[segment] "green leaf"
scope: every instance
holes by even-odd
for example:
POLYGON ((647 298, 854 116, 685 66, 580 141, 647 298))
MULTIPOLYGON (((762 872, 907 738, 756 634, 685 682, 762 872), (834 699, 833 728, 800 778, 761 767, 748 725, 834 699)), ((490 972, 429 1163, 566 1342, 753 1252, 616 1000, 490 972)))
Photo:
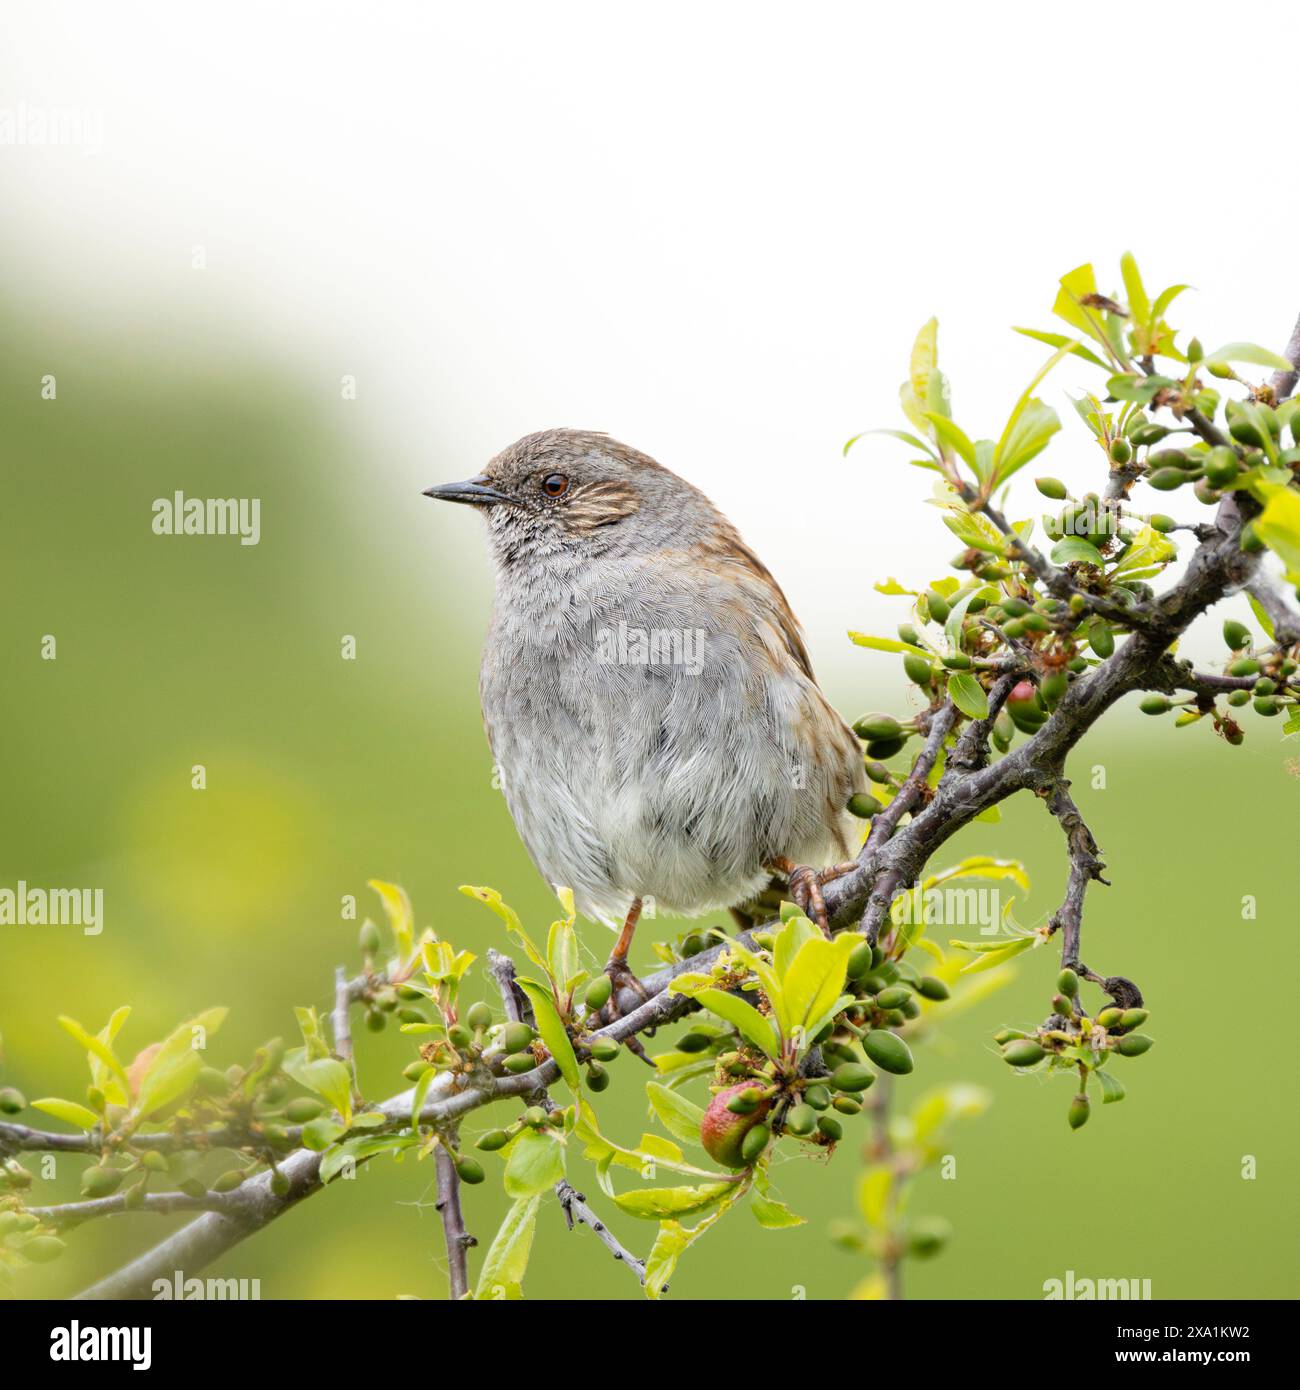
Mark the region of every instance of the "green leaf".
POLYGON ((378 894, 394 935, 399 962, 405 964, 414 952, 414 926, 413 911, 407 894, 401 886, 373 878, 367 884, 378 894))
POLYGON ((1125 252, 1121 258, 1121 271, 1131 315, 1137 324, 1145 328, 1151 323, 1151 304, 1142 282, 1135 259, 1131 253, 1125 252))
POLYGON ((618 1207, 629 1215, 643 1219, 657 1219, 674 1218, 705 1210, 732 1192, 733 1184, 724 1182, 682 1187, 632 1190, 615 1196, 613 1200, 618 1207))
MULTIPOLYGON (((1009 961, 1024 952, 1041 943, 1041 939, 1035 935, 1017 938, 990 951, 984 951, 962 968, 961 974, 972 974, 992 969, 1009 961)), ((949 942, 954 946, 962 943, 949 942)))
POLYGON ((1234 362, 1245 363, 1288 372, 1292 371, 1292 365, 1287 358, 1266 348, 1250 343, 1237 342, 1227 344, 1206 355, 1204 364, 1230 364, 1234 362))
POLYGON ((930 658, 932 654, 919 646, 894 639, 871 636, 850 630, 847 635, 855 645, 869 649, 895 653, 907 652, 930 658))
POLYGON ((949 696, 958 709, 969 717, 978 720, 986 718, 989 712, 989 704, 987 694, 973 675, 967 672, 954 672, 949 677, 947 687, 949 696))
POLYGON ((1016 326, 1013 331, 1053 347, 1067 347, 1072 354, 1104 369, 1107 364, 1083 344, 1059 334, 1016 326))
POLYGON ((500 894, 492 888, 461 885, 459 889, 461 893, 482 903, 503 921, 508 931, 519 940, 530 960, 545 973, 550 968, 547 959, 524 929, 518 916, 501 898, 500 894))
POLYGON ((419 1117, 430 1086, 439 1074, 431 1067, 420 1076, 413 1090, 410 1123, 412 1129, 417 1129, 419 1122, 419 1117))
POLYGON ((681 1255, 701 1236, 717 1222, 732 1204, 728 1201, 719 1204, 717 1209, 690 1229, 671 1219, 662 1222, 654 1245, 646 1262, 645 1292, 648 1298, 655 1300, 659 1298, 671 1279, 681 1255))
POLYGON ((564 1147, 550 1130, 527 1129, 521 1132, 511 1147, 504 1177, 505 1190, 508 1196, 519 1199, 546 1191, 563 1178, 565 1169, 564 1147))
POLYGON ((832 942, 819 934, 804 941, 799 947, 782 979, 782 991, 792 1038, 802 1043, 808 1040, 807 1030, 838 998, 843 990, 849 957, 865 938, 859 933, 840 933, 832 942))
POLYGON ((582 1087, 578 1064, 570 1039, 557 1011, 549 988, 526 977, 519 977, 516 981, 528 996, 533 1006, 537 1030, 556 1063, 569 1090, 576 1096, 582 1087))
POLYGON ((705 1113, 703 1109, 678 1093, 652 1080, 646 1084, 647 1096, 654 1111, 669 1132, 684 1142, 696 1144, 700 1143, 700 1127, 705 1113))
POLYGON ((1266 490, 1268 500, 1263 511, 1254 521, 1255 532, 1282 560, 1289 574, 1300 574, 1300 494, 1291 488, 1270 485, 1266 490))
POLYGON ((780 1056, 780 1046, 776 1031, 769 1019, 738 997, 716 988, 707 988, 694 995, 700 1004, 736 1027, 744 1038, 774 1060, 780 1056))
POLYGON ((1103 1104, 1108 1104, 1122 1100, 1126 1093, 1123 1084, 1113 1075, 1108 1071, 1104 1069, 1093 1072, 1101 1086, 1103 1104))
POLYGON ((286 1056, 283 1069, 294 1079, 326 1100, 342 1117, 346 1129, 351 1123, 352 1076, 346 1064, 335 1058, 321 1058, 308 1061, 286 1056))
POLYGON ((1041 451, 1054 433, 1060 429, 1060 422, 1054 410, 1033 397, 1033 393, 1049 372, 1070 352, 1071 345, 1058 348, 1041 367, 1020 397, 1010 416, 994 451, 992 476, 999 485, 1041 451))
POLYGON ((843 447, 843 454, 847 455, 852 446, 861 439, 876 435, 885 435, 898 439, 935 458, 933 447, 915 435, 905 431, 890 429, 874 429, 867 431, 861 432, 848 440, 843 447))
POLYGON ((1253 595, 1248 595, 1248 600, 1254 614, 1261 627, 1271 641, 1275 635, 1275 627, 1273 621, 1267 612, 1253 595))
POLYGON ((785 1229, 805 1224, 805 1218, 793 1213, 787 1205, 756 1192, 751 1193, 751 1210, 759 1225, 769 1229, 785 1229))
POLYGON ((940 443, 958 454, 973 470, 977 464, 975 446, 960 427, 946 416, 935 412, 927 412, 926 417, 934 429, 940 443))
POLYGON ((1061 319, 1099 341, 1106 342, 1105 334, 1096 313, 1083 307, 1082 300, 1097 293, 1095 276, 1091 264, 1083 264, 1062 276, 1059 283, 1061 287, 1053 306, 1053 312, 1061 319))
POLYGON ((87 1107, 73 1101, 56 1098, 45 1098, 31 1102, 31 1107, 60 1119, 86 1131, 93 1129, 99 1122, 99 1117, 87 1107))
POLYGON ((540 1197, 535 1195, 518 1199, 507 1213, 485 1256, 475 1294, 477 1300, 520 1299, 522 1281, 530 1255, 540 1197))
POLYGON ((111 1098, 124 1105, 129 1103, 130 1083, 125 1069, 108 1044, 100 1037, 93 1036, 77 1021, 67 1016, 58 1016, 58 1022, 90 1055, 92 1077, 96 1076, 94 1062, 98 1060, 120 1085, 120 1095, 111 1098))
POLYGON ((1096 567, 1101 567, 1104 561, 1097 548, 1089 542, 1079 537, 1066 537, 1054 545, 1050 553, 1051 560, 1058 565, 1064 565, 1070 563, 1083 563, 1096 567))
POLYGON ((141 1081, 134 1108, 137 1114, 145 1116, 162 1109, 186 1093, 194 1083, 203 1066, 201 1051, 194 1046, 196 1032, 202 1032, 205 1040, 219 1030, 228 1012, 225 1007, 206 1010, 175 1029, 162 1044, 141 1081))
POLYGON ((322 1183, 328 1182, 340 1172, 349 1158, 357 1162, 384 1153, 396 1154, 422 1143, 418 1136, 387 1134, 383 1135, 364 1135, 351 1138, 328 1149, 321 1160, 319 1174, 322 1183))

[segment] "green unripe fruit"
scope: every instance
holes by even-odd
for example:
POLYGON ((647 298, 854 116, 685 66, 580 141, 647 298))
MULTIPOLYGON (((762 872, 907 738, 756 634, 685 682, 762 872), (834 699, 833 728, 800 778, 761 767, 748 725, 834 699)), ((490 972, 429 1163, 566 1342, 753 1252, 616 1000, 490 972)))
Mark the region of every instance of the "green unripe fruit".
POLYGON ((522 1117, 524 1123, 536 1129, 546 1127, 549 1119, 548 1113, 542 1106, 535 1105, 525 1108, 522 1117))
POLYGON ((1045 476, 1035 479, 1035 485, 1040 494, 1053 500, 1064 500, 1068 495, 1068 490, 1063 482, 1053 477, 1045 476))
POLYGON ((1149 1013, 1145 1008, 1132 1008, 1124 1011, 1120 1019, 1120 1026, 1126 1030, 1130 1030, 1138 1027, 1148 1019, 1149 1013))
POLYGON ((707 947, 708 942, 697 932, 692 932, 687 935, 682 942, 680 952, 683 958, 688 959, 703 952, 707 947))
POLYGON ((485 1172, 481 1165, 474 1159, 463 1156, 455 1161, 455 1169, 461 1181, 470 1185, 475 1185, 481 1183, 485 1180, 485 1172))
POLYGON ((475 1147, 483 1152, 494 1152, 504 1147, 509 1141, 510 1136, 505 1129, 495 1129, 484 1134, 476 1140, 475 1147))
POLYGON ((1227 697, 1227 702, 1230 706, 1237 707, 1241 707, 1247 704, 1250 699, 1250 692, 1243 690, 1236 690, 1229 693, 1227 697))
POLYGON ((760 1157, 766 1148, 770 1139, 770 1128, 764 1123, 758 1123, 745 1134, 741 1142, 740 1150, 744 1165, 752 1164, 760 1157))
POLYGON ((748 1115, 754 1113, 766 1100, 762 1088, 755 1086, 749 1086, 734 1092, 727 1101, 727 1109, 736 1115, 748 1115))
POLYGON ((1021 1030, 1009 1028, 998 1031, 994 1036, 994 1041, 1000 1046, 1012 1041, 1027 1038, 1028 1034, 1021 1030))
POLYGON ((935 1002, 947 1000, 950 996, 950 989, 943 980, 933 976, 921 976, 917 984, 917 991, 922 997, 935 1002))
POLYGON ((597 1093, 603 1092, 610 1084, 610 1075, 604 1066, 593 1059, 588 1065, 587 1076, 587 1084, 590 1090, 597 1093))
POLYGON ((870 819, 883 809, 881 803, 875 798, 865 793, 856 793, 849 799, 848 806, 849 813, 860 819, 870 819))
POLYGON ((910 645, 919 645, 919 635, 913 625, 909 623, 898 624, 897 632, 900 640, 910 645))
POLYGON ((698 1032, 690 1031, 681 1036, 676 1042, 676 1049, 684 1053, 693 1054, 705 1051, 710 1047, 712 1040, 710 1035, 698 1032))
POLYGON ((177 1182, 177 1190, 197 1200, 206 1197, 207 1190, 201 1182, 193 1178, 187 1178, 177 1182))
POLYGON ((807 1088, 804 1096, 805 1102, 818 1111, 826 1110, 831 1105, 831 1095, 826 1086, 820 1084, 807 1088))
POLYGON ((513 1075, 520 1075, 532 1070, 537 1064, 531 1052, 522 1052, 517 1054, 506 1056, 503 1062, 504 1070, 513 1075))
POLYGON ((218 1069, 210 1067, 204 1067, 198 1072, 197 1081, 199 1089, 209 1095, 216 1096, 225 1096, 230 1088, 226 1074, 218 1069))
POLYGON ((1188 480, 1185 472, 1179 468, 1163 467, 1148 475, 1146 479, 1149 485, 1160 491, 1171 491, 1179 487, 1188 480))
POLYGON ((1150 1036, 1137 1033, 1131 1033, 1125 1035, 1118 1040, 1115 1050, 1121 1055, 1127 1057, 1134 1057, 1142 1055, 1150 1049, 1154 1041, 1150 1036))
POLYGON ((1162 534, 1172 532, 1178 524, 1175 518, 1164 514, 1155 513, 1149 517, 1149 523, 1153 529, 1162 534))
POLYGON ((1119 465, 1127 464, 1131 460, 1133 452, 1131 442, 1122 436, 1113 440, 1110 445, 1109 454, 1112 463, 1119 465))
POLYGON ((1124 1011, 1116 1007, 1108 1007, 1100 1012, 1096 1018, 1096 1022, 1104 1028, 1109 1029, 1120 1024, 1124 1011))
POLYGON ((1001 607, 1008 617, 1021 617, 1030 611, 1030 604, 1019 598, 1007 598, 1001 602, 1001 607))
POLYGON ((783 1126, 785 1131, 799 1137, 803 1137, 812 1133, 816 1127, 817 1117, 815 1112, 809 1105, 800 1103, 790 1108, 785 1117, 783 1126))
POLYGON ((888 769, 881 763, 868 760, 865 764, 865 771, 870 781, 879 785, 884 785, 890 783, 891 775, 888 769))
POLYGON ((871 971, 873 967, 873 954, 871 944, 862 941, 850 954, 847 964, 847 972, 848 978, 855 981, 866 977, 871 971))
POLYGON ((1170 467, 1185 470, 1197 466, 1197 460, 1185 450, 1179 449, 1168 449, 1158 451, 1148 456, 1147 465, 1152 471, 1170 467))
POLYGON ((1157 715, 1167 713, 1172 708, 1170 699, 1163 695, 1155 694, 1145 697, 1139 704, 1140 711, 1149 715, 1157 715))
POLYGON ((1090 1115, 1090 1103, 1086 1094, 1078 1094, 1072 1099, 1068 1113, 1068 1122, 1071 1130, 1077 1130, 1087 1123, 1090 1115))
POLYGON ((1115 647, 1114 631, 1106 624, 1101 622, 1094 622, 1089 629, 1089 643, 1095 654, 1104 660, 1113 654, 1115 647))
POLYGON ((1199 338, 1193 337, 1189 342, 1187 347, 1186 354, 1189 363, 1195 364, 1201 361, 1204 355, 1202 345, 1199 338))
POLYGON ((1258 674, 1260 668, 1258 661, 1252 658, 1244 658, 1232 663, 1229 667, 1229 673, 1236 677, 1252 676, 1258 674))
POLYGON ((904 654, 903 662, 906 675, 916 684, 923 687, 929 686, 933 678, 933 668, 929 660, 914 653, 909 652, 904 654))
POLYGON ((211 1183, 211 1191, 220 1194, 227 1193, 234 1190, 242 1184, 245 1178, 245 1173, 237 1168, 224 1172, 211 1183))
MULTIPOLYGON (((318 1117, 325 1109, 323 1102, 312 1097, 300 1096, 291 1100, 285 1108, 285 1118, 292 1124, 304 1124, 318 1117)), ((418 1065, 422 1074, 427 1064, 420 1062, 418 1065)))
POLYGON ((281 1171, 277 1170, 272 1173, 270 1184, 270 1190, 278 1199, 288 1196, 292 1186, 290 1177, 281 1171))
MULTIPOLYGON (((421 1010, 410 1007, 404 1007, 397 1010, 397 1017, 400 1023, 419 1024, 424 1024, 429 1021, 421 1010)), ((382 1027, 381 1023, 375 1026, 375 1028, 382 1027)), ((378 1018, 383 1018, 383 1014, 378 1014, 378 1018)))
POLYGON ((1007 637, 1014 639, 1018 639, 1023 636, 1027 630, 1025 618, 1013 618, 1006 622, 1003 629, 1007 637))
POLYGON ((276 1124, 267 1124, 262 1127, 262 1136, 265 1142, 273 1149, 279 1151, 285 1151, 293 1147, 289 1132, 284 1126, 276 1124))
POLYGON ((472 1045, 473 1037, 469 1029, 457 1022, 448 1029, 448 1039, 457 1050, 463 1051, 472 1045))
POLYGON ((724 1166, 735 1169, 746 1167, 756 1159, 766 1146, 771 1133, 762 1119, 770 1109, 771 1101, 766 1099, 750 1114, 738 1115, 729 1108, 728 1102, 741 1092, 752 1089, 751 1083, 741 1082, 714 1095, 705 1111, 700 1127, 702 1145, 713 1159, 724 1166), (761 1130, 761 1136, 747 1146, 746 1141, 755 1130, 761 1130))
POLYGON ((616 1060, 620 1054, 620 1045, 612 1039, 604 1037, 597 1037, 592 1039, 590 1046, 591 1055, 598 1061, 605 1063, 616 1060))
POLYGON ((1225 487, 1236 479, 1239 473, 1239 461, 1235 450, 1225 446, 1218 446, 1211 449, 1205 457, 1205 476, 1212 486, 1219 488, 1225 487))
POLYGON ((854 724, 854 732, 861 738, 871 741, 891 740, 900 736, 902 732, 901 726, 893 717, 883 714, 864 715, 854 724))
POLYGON ((936 592, 932 590, 927 592, 925 596, 931 619, 936 623, 943 624, 948 618, 950 611, 950 606, 947 600, 936 592))
POLYGON ((869 1032, 863 1042, 863 1048, 868 1058, 883 1070, 899 1075, 911 1073, 914 1066, 912 1055, 906 1043, 893 1032, 878 1029, 869 1032))
POLYGON ((1060 994, 1070 999, 1077 997, 1079 989, 1079 977, 1073 969, 1066 967, 1060 971, 1058 976, 1057 987, 1060 994))
POLYGON ((421 1059, 416 1059, 405 1066, 402 1073, 405 1079, 413 1083, 417 1082, 425 1072, 432 1069, 429 1063, 421 1059))
POLYGON ((1256 697, 1253 702, 1254 711, 1262 716, 1271 717, 1281 713, 1282 706, 1277 697, 1269 695, 1256 697))
POLYGON ((866 751, 869 758, 876 760, 887 760, 897 754, 903 747, 906 741, 904 737, 900 736, 896 738, 873 740, 867 744, 866 751))
POLYGON ((1210 375, 1218 379, 1235 379, 1235 373, 1230 365, 1225 362, 1210 362, 1206 364, 1206 369, 1210 375))
POLYGON ((843 1138, 843 1128, 840 1122, 830 1115, 820 1115, 817 1120, 817 1129, 833 1143, 838 1142, 843 1138))
POLYGON ((94 1166, 82 1171, 80 1185, 82 1194, 88 1198, 100 1198, 111 1194, 119 1187, 125 1175, 124 1171, 102 1166, 94 1166))
POLYGON ((612 994, 612 981, 609 975, 601 974, 589 982, 584 993, 584 1001, 588 1009, 593 1012, 597 1012, 607 1004, 612 994))
POLYGON ((364 1018, 365 1026, 369 1031, 377 1033, 385 1029, 387 1020, 386 1015, 377 1009, 371 1008, 366 1011, 364 1018))
POLYGON ((841 1094, 834 1097, 832 1107, 839 1113, 851 1116, 860 1114, 862 1109, 861 1103, 849 1095, 841 1094))
POLYGON ((9 1114, 17 1114, 26 1108, 27 1103, 25 1098, 20 1091, 12 1087, 6 1087, 0 1090, 0 1113, 9 1114))
POLYGON ((359 934, 359 946, 362 952, 367 955, 374 955, 382 949, 382 937, 379 929, 373 921, 367 918, 363 922, 359 934))
POLYGON ((473 1030, 484 1030, 490 1027, 493 1020, 492 1009, 484 1001, 477 1001, 468 1008, 466 1015, 466 1023, 473 1030))
POLYGON ((900 1009, 910 997, 910 991, 902 986, 891 986, 879 992, 876 997, 877 1007, 886 1010, 900 1009))
POLYGON ((1041 692, 1043 700, 1048 709, 1054 709, 1066 692, 1068 685, 1068 675, 1063 671, 1055 671, 1043 679, 1041 686, 1041 692))
POLYGON ((1163 425, 1148 421, 1129 428, 1128 436, 1135 445, 1147 447, 1158 443, 1166 437, 1171 431, 1163 425))
POLYGON ((144 1167, 155 1173, 164 1173, 169 1171, 170 1165, 166 1155, 157 1150, 146 1150, 141 1156, 141 1161, 144 1167))
POLYGON ((835 1069, 830 1078, 830 1084, 836 1091, 854 1093, 867 1090, 876 1081, 875 1073, 865 1066, 857 1062, 842 1064, 835 1069))
POLYGON ((41 1235, 28 1240, 21 1248, 21 1254, 34 1263, 42 1264, 51 1262, 59 1257, 66 1248, 65 1243, 57 1237, 48 1235, 41 1235))
POLYGON ((1277 683, 1271 678, 1263 675, 1254 685, 1253 689, 1255 696, 1264 696, 1274 694, 1277 689, 1277 683))
POLYGON ((1031 1066, 1042 1060, 1045 1054, 1044 1050, 1038 1042, 1029 1038, 1012 1040, 1002 1047, 1002 1058, 1010 1065, 1017 1067, 1031 1066))
POLYGON ((533 1029, 526 1024, 518 1021, 513 1021, 506 1025, 502 1033, 502 1044, 506 1052, 512 1054, 518 1053, 530 1046, 534 1036, 533 1029))
POLYGON ((1229 433, 1240 443, 1257 448, 1264 447, 1264 435, 1253 420, 1242 416, 1238 416, 1228 422, 1229 433))
POLYGON ((1223 637, 1229 648, 1235 651, 1250 647, 1252 643, 1252 635, 1249 629, 1243 624, 1233 619, 1226 619, 1223 625, 1223 637))
POLYGON ((942 665, 946 668, 952 670, 969 670, 972 664, 971 658, 962 652, 957 654, 946 655, 941 658, 942 665))

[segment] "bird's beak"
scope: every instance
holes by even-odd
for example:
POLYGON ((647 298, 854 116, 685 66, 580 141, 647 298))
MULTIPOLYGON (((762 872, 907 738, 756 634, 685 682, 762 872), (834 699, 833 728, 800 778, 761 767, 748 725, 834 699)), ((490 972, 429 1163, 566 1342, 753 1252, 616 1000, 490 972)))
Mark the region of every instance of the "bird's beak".
POLYGON ((484 475, 480 475, 470 480, 434 486, 425 490, 423 495, 434 499, 480 506, 488 506, 505 503, 513 503, 515 499, 493 487, 489 478, 484 475))

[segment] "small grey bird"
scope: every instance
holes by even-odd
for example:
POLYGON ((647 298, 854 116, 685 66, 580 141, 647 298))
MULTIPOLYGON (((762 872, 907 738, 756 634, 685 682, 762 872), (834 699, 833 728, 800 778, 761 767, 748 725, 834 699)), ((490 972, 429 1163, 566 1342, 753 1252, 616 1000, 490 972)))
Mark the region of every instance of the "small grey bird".
POLYGON ((626 958, 644 901, 670 914, 695 915, 746 904, 779 872, 788 878, 792 895, 826 927, 821 885, 854 866, 843 862, 817 872, 808 866, 851 855, 856 833, 846 802, 866 785, 861 745, 818 688, 798 623, 774 578, 702 492, 646 456, 599 433, 559 429, 527 435, 500 454, 475 479, 428 488, 429 497, 472 505, 485 517, 496 574, 496 596, 481 667, 480 694, 487 735, 516 827, 536 866, 552 886, 572 888, 578 910, 623 928, 607 968, 617 986, 635 983, 626 958))

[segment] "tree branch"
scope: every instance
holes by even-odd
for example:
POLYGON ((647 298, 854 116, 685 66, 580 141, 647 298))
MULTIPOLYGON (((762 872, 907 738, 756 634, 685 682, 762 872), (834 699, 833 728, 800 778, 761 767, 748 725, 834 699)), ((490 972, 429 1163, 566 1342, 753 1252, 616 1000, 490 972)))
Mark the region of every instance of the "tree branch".
POLYGON ((443 1224, 449 1267, 449 1299, 456 1301, 466 1298, 469 1292, 468 1261, 468 1250, 477 1244, 476 1239, 465 1230, 460 1199, 460 1179, 451 1153, 444 1143, 439 1143, 434 1153, 438 1196, 436 1206, 443 1224))
POLYGON ((1061 906, 1049 921, 1050 932, 1062 931, 1062 966, 1072 968, 1078 966, 1084 897, 1089 882, 1094 880, 1109 885, 1102 872, 1105 866, 1100 857, 1096 841, 1069 793, 1070 782, 1061 777, 1053 786, 1046 796, 1048 809, 1060 823, 1067 839, 1069 865, 1066 893, 1061 906))

